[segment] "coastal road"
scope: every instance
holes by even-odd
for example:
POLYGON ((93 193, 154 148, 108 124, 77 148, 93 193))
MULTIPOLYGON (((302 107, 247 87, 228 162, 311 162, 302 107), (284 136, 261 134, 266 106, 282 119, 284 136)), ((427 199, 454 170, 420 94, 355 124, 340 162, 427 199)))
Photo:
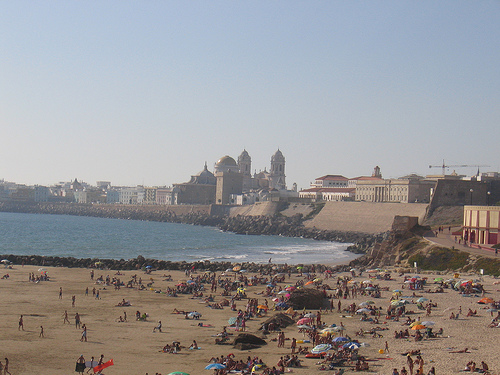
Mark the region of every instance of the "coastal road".
POLYGON ((427 232, 424 236, 425 239, 437 245, 449 248, 453 248, 470 253, 476 255, 493 258, 500 258, 500 256, 495 255, 494 251, 486 249, 480 249, 466 246, 455 241, 455 236, 450 234, 460 229, 460 227, 451 227, 451 231, 448 231, 448 227, 445 227, 443 232, 442 232, 437 235, 432 231, 427 232))

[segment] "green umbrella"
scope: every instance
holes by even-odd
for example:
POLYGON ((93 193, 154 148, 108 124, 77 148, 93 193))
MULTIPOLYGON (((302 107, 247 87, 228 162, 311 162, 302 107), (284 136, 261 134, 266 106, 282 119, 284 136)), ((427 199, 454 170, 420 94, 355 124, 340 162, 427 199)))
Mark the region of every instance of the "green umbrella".
POLYGON ((176 371, 177 372, 172 372, 166 375, 189 375, 189 374, 184 372, 176 371))

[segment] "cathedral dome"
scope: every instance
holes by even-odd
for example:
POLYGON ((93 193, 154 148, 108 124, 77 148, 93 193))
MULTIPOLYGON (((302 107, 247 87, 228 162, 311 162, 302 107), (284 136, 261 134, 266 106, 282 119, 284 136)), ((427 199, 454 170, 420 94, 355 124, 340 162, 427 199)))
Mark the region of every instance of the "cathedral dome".
POLYGON ((227 155, 225 155, 218 160, 214 167, 215 173, 222 172, 239 172, 239 169, 237 164, 235 160, 231 157, 227 155))
POLYGON ((207 168, 207 164, 205 163, 204 169, 202 171, 195 175, 191 176, 191 181, 190 179, 189 183, 196 184, 206 184, 215 185, 216 183, 216 179, 213 173, 208 170, 207 168))
POLYGON ((237 166, 236 161, 231 157, 227 155, 225 155, 218 160, 216 164, 216 167, 224 167, 233 166, 237 166))

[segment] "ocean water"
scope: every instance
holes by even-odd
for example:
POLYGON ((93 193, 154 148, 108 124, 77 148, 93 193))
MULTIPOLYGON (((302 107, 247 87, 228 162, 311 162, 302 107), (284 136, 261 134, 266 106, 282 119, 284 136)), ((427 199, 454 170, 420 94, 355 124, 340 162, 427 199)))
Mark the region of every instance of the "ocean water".
POLYGON ((0 253, 20 255, 41 255, 82 258, 130 259, 141 255, 147 258, 174 261, 197 261, 201 260, 243 262, 267 263, 270 257, 273 263, 286 263, 291 264, 334 263, 347 262, 355 258, 355 254, 345 251, 349 244, 279 236, 243 235, 220 231, 216 228, 182 224, 58 215, 7 213, 0 212, 0 253))

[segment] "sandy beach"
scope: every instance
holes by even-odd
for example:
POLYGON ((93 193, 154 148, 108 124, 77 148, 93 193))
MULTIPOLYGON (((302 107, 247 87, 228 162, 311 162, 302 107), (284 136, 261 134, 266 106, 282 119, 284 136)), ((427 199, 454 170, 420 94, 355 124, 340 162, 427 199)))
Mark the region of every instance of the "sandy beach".
MULTIPOLYGON (((95 270, 94 281, 90 276, 91 269, 46 268, 39 272, 40 267, 13 265, 12 269, 1 269, 0 276, 10 275, 0 280, 2 303, 0 307, 1 325, 0 338, 2 342, 0 360, 9 359, 9 371, 15 375, 49 374, 53 375, 74 373, 76 361, 82 354, 88 362, 93 355, 97 361, 102 353, 105 361, 113 359, 114 365, 104 370, 103 374, 168 374, 175 371, 181 371, 191 374, 213 374, 213 370, 204 370, 212 357, 233 353, 236 360, 258 357, 268 366, 276 366, 281 356, 291 353, 291 339, 307 339, 294 324, 283 330, 286 340, 283 348, 279 348, 275 340, 279 333, 272 332, 264 337, 269 344, 257 349, 241 351, 226 345, 215 345, 216 336, 236 313, 229 308, 211 309, 204 300, 210 293, 210 285, 205 284, 204 298, 181 294, 174 298, 162 293, 180 282, 190 280, 182 271, 154 271, 148 275, 143 271, 123 271, 118 276, 114 270, 95 270), (118 291, 114 286, 95 282, 100 276, 118 277, 126 284, 135 275, 142 280, 143 285, 153 282, 152 286, 140 291, 136 284, 133 288, 121 287, 118 291), (177 340, 184 348, 177 354, 163 353, 161 348, 177 340), (75 327, 75 313, 81 315, 81 323, 86 325, 88 332, 87 342, 81 341, 82 329, 75 327), (203 315, 199 320, 185 319, 185 315, 172 313, 174 309, 185 311, 197 311, 203 315), (38 276, 47 271, 50 281, 29 282, 29 273, 38 276), (147 321, 138 321, 135 317, 136 310, 148 315, 147 321), (199 346, 198 350, 188 350, 194 339, 199 346), (117 306, 122 300, 130 301, 131 306, 117 306), (158 321, 162 322, 162 332, 152 330, 158 325, 158 321), (24 330, 19 329, 19 318, 22 313, 24 330), (99 300, 92 294, 93 287, 99 292, 99 300), (64 322, 64 311, 68 311, 69 323, 64 322), (165 275, 172 275, 172 281, 166 281, 165 275), (118 321, 126 314, 127 322, 118 321), (71 305, 75 295, 75 306, 71 305)), ((340 300, 344 309, 350 304, 371 300, 382 309, 378 324, 360 320, 360 315, 323 311, 321 320, 328 326, 343 324, 346 328, 343 335, 370 345, 359 349, 359 354, 370 359, 367 374, 392 374, 392 369, 406 366, 407 357, 400 354, 413 350, 420 350, 424 361, 424 374, 434 366, 437 374, 452 374, 464 369, 467 362, 473 361, 478 365, 485 360, 493 374, 499 373, 500 364, 495 347, 499 330, 488 326, 492 318, 487 310, 491 305, 477 304, 482 295, 466 297, 451 289, 445 289, 443 293, 428 293, 435 285, 433 280, 437 277, 448 279, 455 275, 419 274, 429 280, 423 290, 411 291, 403 288, 403 277, 392 269, 391 280, 371 280, 382 289, 380 298, 359 295, 340 300), (408 296, 413 303, 421 296, 432 301, 438 307, 432 307, 430 317, 414 303, 408 304, 405 309, 415 311, 397 321, 385 320, 385 313, 394 289, 403 289, 401 297, 408 296), (394 339, 394 332, 410 328, 402 324, 408 316, 413 319, 432 321, 434 333, 443 327, 443 335, 417 342, 411 337, 407 339, 394 339), (355 336, 360 329, 367 331, 377 327, 383 337, 355 336), (462 312, 457 320, 450 320, 450 313, 458 314, 460 307, 462 312), (469 308, 477 311, 477 316, 466 317, 469 308), (471 353, 450 353, 467 347, 471 353), (387 341, 389 353, 380 353, 387 341)), ((299 355, 303 367, 286 368, 286 372, 301 374, 321 373, 334 374, 334 370, 320 371, 319 359, 310 359, 299 355)), ((481 279, 488 297, 498 301, 500 297, 499 287, 492 276, 460 275, 460 279, 481 279)), ((272 297, 261 296, 267 284, 246 287, 247 296, 272 306, 272 297)), ((246 323, 246 332, 262 336, 261 323, 276 312, 270 309, 265 317, 249 319, 246 323)), ((277 286, 276 291, 305 278, 293 273, 277 286)), ((342 272, 322 281, 333 289, 337 288, 337 277, 351 275, 342 272)), ((376 274, 364 274, 354 278, 358 285, 376 274)), ((236 300, 236 308, 245 311, 248 299, 236 300)), ((219 289, 214 295, 215 302, 222 300, 219 289)), ((227 331, 234 337, 239 333, 228 326, 227 331)), ((353 367, 344 367, 347 373, 355 373, 353 367)), ((339 300, 334 299, 333 303, 336 309, 339 300)), ((298 344, 311 348, 313 344, 298 344)), ((202 274, 199 270, 192 277, 202 274)), ((227 276, 234 280, 234 273, 227 276)))

